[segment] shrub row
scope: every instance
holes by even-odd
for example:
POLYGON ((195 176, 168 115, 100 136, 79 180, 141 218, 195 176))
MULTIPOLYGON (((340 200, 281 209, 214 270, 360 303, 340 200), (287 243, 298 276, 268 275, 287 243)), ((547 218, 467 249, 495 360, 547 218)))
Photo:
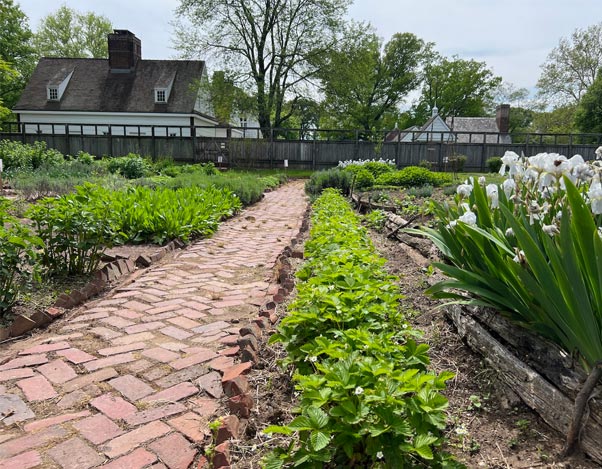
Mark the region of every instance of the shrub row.
POLYGON ((284 364, 294 364, 296 387, 300 394, 299 415, 287 425, 269 427, 264 431, 294 435, 293 443, 286 449, 278 449, 268 457, 265 468, 289 466, 309 468, 334 467, 400 468, 405 467, 459 467, 449 456, 439 450, 444 438, 446 398, 439 393, 453 374, 445 372, 438 375, 428 372, 428 345, 415 343, 418 332, 409 327, 399 309, 400 293, 395 278, 385 273, 383 259, 376 254, 365 229, 338 191, 329 189, 315 202, 310 240, 306 244, 307 261, 299 272, 298 294, 271 342, 282 342, 288 354, 284 364))

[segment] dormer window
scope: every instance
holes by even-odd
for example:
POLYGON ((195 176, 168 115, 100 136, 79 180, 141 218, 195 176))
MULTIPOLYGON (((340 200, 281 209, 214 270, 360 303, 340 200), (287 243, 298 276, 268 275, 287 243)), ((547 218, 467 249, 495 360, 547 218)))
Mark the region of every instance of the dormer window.
POLYGON ((51 101, 58 101, 59 99, 59 92, 58 87, 49 87, 47 88, 48 92, 48 100, 51 101))
POLYGON ((167 93, 165 89, 156 89, 155 92, 155 102, 158 103, 166 103, 167 99, 167 93))

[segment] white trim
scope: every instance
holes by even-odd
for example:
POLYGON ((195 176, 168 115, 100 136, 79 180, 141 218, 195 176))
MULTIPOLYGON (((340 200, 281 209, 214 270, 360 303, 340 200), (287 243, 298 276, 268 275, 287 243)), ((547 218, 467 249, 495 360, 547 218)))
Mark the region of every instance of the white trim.
MULTIPOLYGON (((148 117, 155 117, 164 116, 193 118, 203 120, 218 126, 219 122, 210 118, 196 114, 190 113, 151 113, 115 112, 103 112, 81 111, 48 111, 26 110, 17 109, 13 111, 16 114, 52 115, 77 115, 100 116, 114 116, 133 117, 137 116, 148 117)), ((103 124, 101 121, 99 125, 103 124)))

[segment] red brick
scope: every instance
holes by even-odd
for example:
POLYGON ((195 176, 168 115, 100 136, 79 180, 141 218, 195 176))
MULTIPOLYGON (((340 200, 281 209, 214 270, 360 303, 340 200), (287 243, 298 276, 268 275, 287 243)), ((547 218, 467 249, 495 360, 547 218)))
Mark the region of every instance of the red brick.
POLYGON ((33 433, 48 427, 55 425, 89 416, 91 412, 86 410, 76 413, 70 413, 44 419, 35 421, 25 425, 24 430, 29 433, 33 433))
POLYGON ((192 320, 185 317, 173 317, 175 318, 168 319, 167 322, 169 322, 181 328, 186 329, 192 329, 200 326, 201 325, 197 322, 192 320))
POLYGON ((49 315, 53 320, 61 316, 66 312, 63 308, 52 307, 45 309, 45 313, 49 315))
POLYGON ((184 437, 178 433, 173 433, 158 440, 149 445, 149 448, 158 454, 159 458, 171 469, 187 469, 193 461, 196 455, 196 451, 184 437))
POLYGON ((58 350, 69 348, 70 346, 66 341, 59 342, 34 346, 19 352, 19 355, 23 355, 38 354, 45 353, 58 350))
POLYGON ((230 300, 226 301, 218 301, 213 303, 214 308, 228 308, 242 305, 246 304, 246 301, 242 300, 230 300))
POLYGON ((229 443, 230 442, 226 441, 216 446, 215 445, 211 468, 215 469, 225 469, 230 468, 230 462, 229 443))
POLYGON ((235 355, 239 352, 240 348, 239 346, 235 346, 219 351, 219 353, 220 355, 230 357, 237 356, 235 355))
POLYGON ((238 340, 240 336, 231 334, 226 336, 219 339, 219 342, 225 345, 233 346, 238 344, 238 340))
POLYGON ((184 382, 171 387, 164 390, 160 392, 142 399, 142 402, 150 402, 161 401, 174 402, 198 393, 199 389, 193 384, 188 382, 184 382))
POLYGON ((120 458, 114 460, 107 464, 102 466, 102 469, 141 469, 151 464, 157 460, 157 456, 142 448, 138 448, 131 453, 120 458))
POLYGON ((174 361, 169 364, 177 370, 179 370, 201 363, 211 360, 219 356, 214 352, 208 349, 185 357, 174 361))
POLYGON ((37 370, 44 375, 47 379, 53 383, 57 384, 61 384, 66 382, 77 377, 77 375, 75 371, 61 359, 57 359, 53 361, 38 367, 37 370))
POLYGON ((72 317, 70 320, 71 323, 82 322, 91 322, 97 319, 101 319, 105 318, 109 316, 109 313, 105 311, 101 311, 96 313, 86 314, 81 315, 72 317))
POLYGON ((110 356, 143 349, 147 346, 144 342, 135 342, 130 344, 120 346, 105 348, 98 350, 98 354, 105 356, 110 356))
POLYGON ((101 322, 110 326, 120 329, 124 329, 135 324, 133 322, 122 317, 116 316, 112 316, 107 318, 101 319, 100 323, 101 322))
POLYGON ((258 361, 258 357, 257 353, 252 347, 248 346, 243 346, 240 355, 241 362, 246 363, 244 362, 249 362, 254 364, 259 362, 258 361))
POLYGON ((237 440, 239 436, 240 426, 240 422, 238 418, 234 415, 228 415, 220 418, 221 424, 217 431, 216 442, 218 445, 232 438, 237 440))
POLYGON ((192 410, 196 413, 208 419, 214 416, 217 412, 220 407, 217 399, 202 397, 198 398, 193 398, 188 401, 192 406, 192 410))
POLYGON ((210 396, 214 398, 219 399, 223 393, 223 389, 220 374, 216 372, 211 372, 202 376, 196 380, 196 384, 210 396))
POLYGON ((239 338, 238 343, 238 344, 241 348, 242 349, 246 347, 250 347, 255 351, 259 350, 259 345, 257 339, 254 335, 250 334, 244 336, 239 338))
POLYGON ((202 443, 207 436, 211 435, 211 433, 206 419, 204 419, 199 415, 193 412, 189 412, 185 414, 169 420, 168 422, 172 427, 180 432, 196 443, 202 443))
POLYGON ((104 381, 113 378, 118 375, 115 369, 111 368, 107 368, 96 372, 81 376, 66 383, 62 387, 62 391, 67 393, 83 388, 91 384, 104 381))
POLYGON ((68 434, 66 430, 58 426, 54 426, 35 434, 29 435, 7 441, 7 442, 0 444, 0 459, 5 459, 28 450, 44 446, 50 442, 56 440, 63 438, 68 434))
POLYGON ((127 309, 136 311, 141 313, 149 310, 153 308, 152 306, 133 300, 125 303, 122 306, 127 309))
POLYGON ((143 332, 141 333, 128 335, 112 340, 113 345, 125 345, 130 344, 136 342, 140 342, 149 341, 155 338, 155 335, 149 332, 143 332))
POLYGON ((90 328, 90 332, 94 335, 104 340, 109 340, 117 338, 123 335, 123 334, 108 328, 99 326, 99 327, 90 328))
POLYGON ((209 367, 214 370, 223 372, 234 365, 234 359, 230 357, 221 356, 209 362, 209 367))
POLYGON ((87 469, 102 464, 105 460, 98 452, 90 447, 81 439, 74 437, 50 449, 46 453, 60 465, 64 469, 87 469))
POLYGON ((159 330, 159 332, 163 333, 163 334, 176 339, 179 340, 184 340, 192 336, 193 334, 191 333, 175 327, 173 326, 169 326, 159 330))
POLYGON ((103 368, 111 366, 130 362, 135 360, 135 357, 130 353, 122 353, 124 354, 113 355, 106 358, 99 359, 89 362, 85 363, 84 366, 88 371, 94 371, 103 368))
POLYGON ((229 398, 227 402, 229 411, 232 413, 237 415, 242 418, 249 418, 250 412, 254 405, 254 401, 249 395, 245 394, 241 394, 229 398))
POLYGON ((156 347, 144 351, 142 354, 144 356, 163 363, 167 363, 171 361, 176 360, 180 358, 180 354, 165 349, 161 347, 156 347))
POLYGON ((136 312, 129 310, 117 310, 112 313, 112 314, 128 319, 137 319, 141 317, 142 315, 136 312))
POLYGON ((9 361, 0 367, 0 371, 8 370, 12 369, 19 368, 47 363, 48 360, 45 354, 38 354, 34 355, 29 355, 13 359, 9 361))
POLYGON ((42 459, 38 451, 29 451, 18 455, 0 462, 0 469, 27 469, 37 467, 42 464, 42 459))
POLYGON ((61 350, 57 352, 57 355, 61 356, 65 358, 69 361, 75 364, 79 364, 94 360, 96 359, 96 357, 76 348, 71 348, 69 349, 61 350))
POLYGON ((158 421, 154 421, 118 437, 108 442, 101 448, 109 458, 114 458, 120 456, 136 448, 146 442, 164 435, 169 432, 170 432, 171 428, 163 422, 158 421))
POLYGON ((223 321, 217 321, 212 323, 201 326, 194 329, 194 332, 201 333, 214 332, 222 330, 226 328, 231 327, 231 324, 227 322, 223 321))
POLYGON ((123 419, 129 415, 133 414, 137 411, 136 407, 119 397, 114 396, 107 394, 101 396, 94 399, 90 402, 91 405, 112 419, 123 419))
POLYGON ((133 325, 124 329, 127 334, 133 334, 142 332, 149 331, 165 327, 165 324, 162 322, 154 320, 155 319, 153 316, 152 320, 141 324, 133 325))
POLYGON ((18 368, 16 369, 8 370, 0 372, 0 382, 12 380, 16 379, 27 378, 34 376, 34 371, 30 368, 18 368))
POLYGON ((228 396, 231 397, 235 395, 246 394, 249 390, 249 383, 247 378, 243 375, 239 375, 225 381, 222 381, 224 393, 228 396))
POLYGON ((231 367, 224 371, 224 374, 222 378, 222 382, 224 383, 246 372, 252 367, 252 363, 241 363, 231 367))
POLYGON ((109 384, 131 401, 135 401, 153 393, 153 388, 141 380, 131 375, 124 375, 109 381, 109 384))
POLYGON ((131 426, 135 426, 157 420, 161 419, 187 411, 187 407, 181 403, 174 402, 167 405, 138 412, 134 414, 130 415, 125 418, 126 423, 131 426))
POLYGON ((173 351, 181 351, 189 347, 190 346, 182 342, 164 342, 158 345, 163 348, 173 351))
POLYGON ((28 401, 41 401, 53 398, 58 395, 48 380, 42 376, 36 376, 34 377, 25 379, 16 383, 20 387, 28 401))
POLYGON ((97 414, 73 424, 74 427, 78 430, 81 435, 94 444, 99 445, 124 433, 120 427, 111 420, 102 414, 97 414))

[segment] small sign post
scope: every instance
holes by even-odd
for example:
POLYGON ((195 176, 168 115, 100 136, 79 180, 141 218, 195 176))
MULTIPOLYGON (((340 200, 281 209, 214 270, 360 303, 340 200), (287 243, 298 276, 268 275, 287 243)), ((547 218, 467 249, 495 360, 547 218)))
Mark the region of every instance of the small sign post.
POLYGON ((284 166, 285 174, 285 176, 287 171, 288 165, 288 159, 285 159, 283 162, 284 166))

